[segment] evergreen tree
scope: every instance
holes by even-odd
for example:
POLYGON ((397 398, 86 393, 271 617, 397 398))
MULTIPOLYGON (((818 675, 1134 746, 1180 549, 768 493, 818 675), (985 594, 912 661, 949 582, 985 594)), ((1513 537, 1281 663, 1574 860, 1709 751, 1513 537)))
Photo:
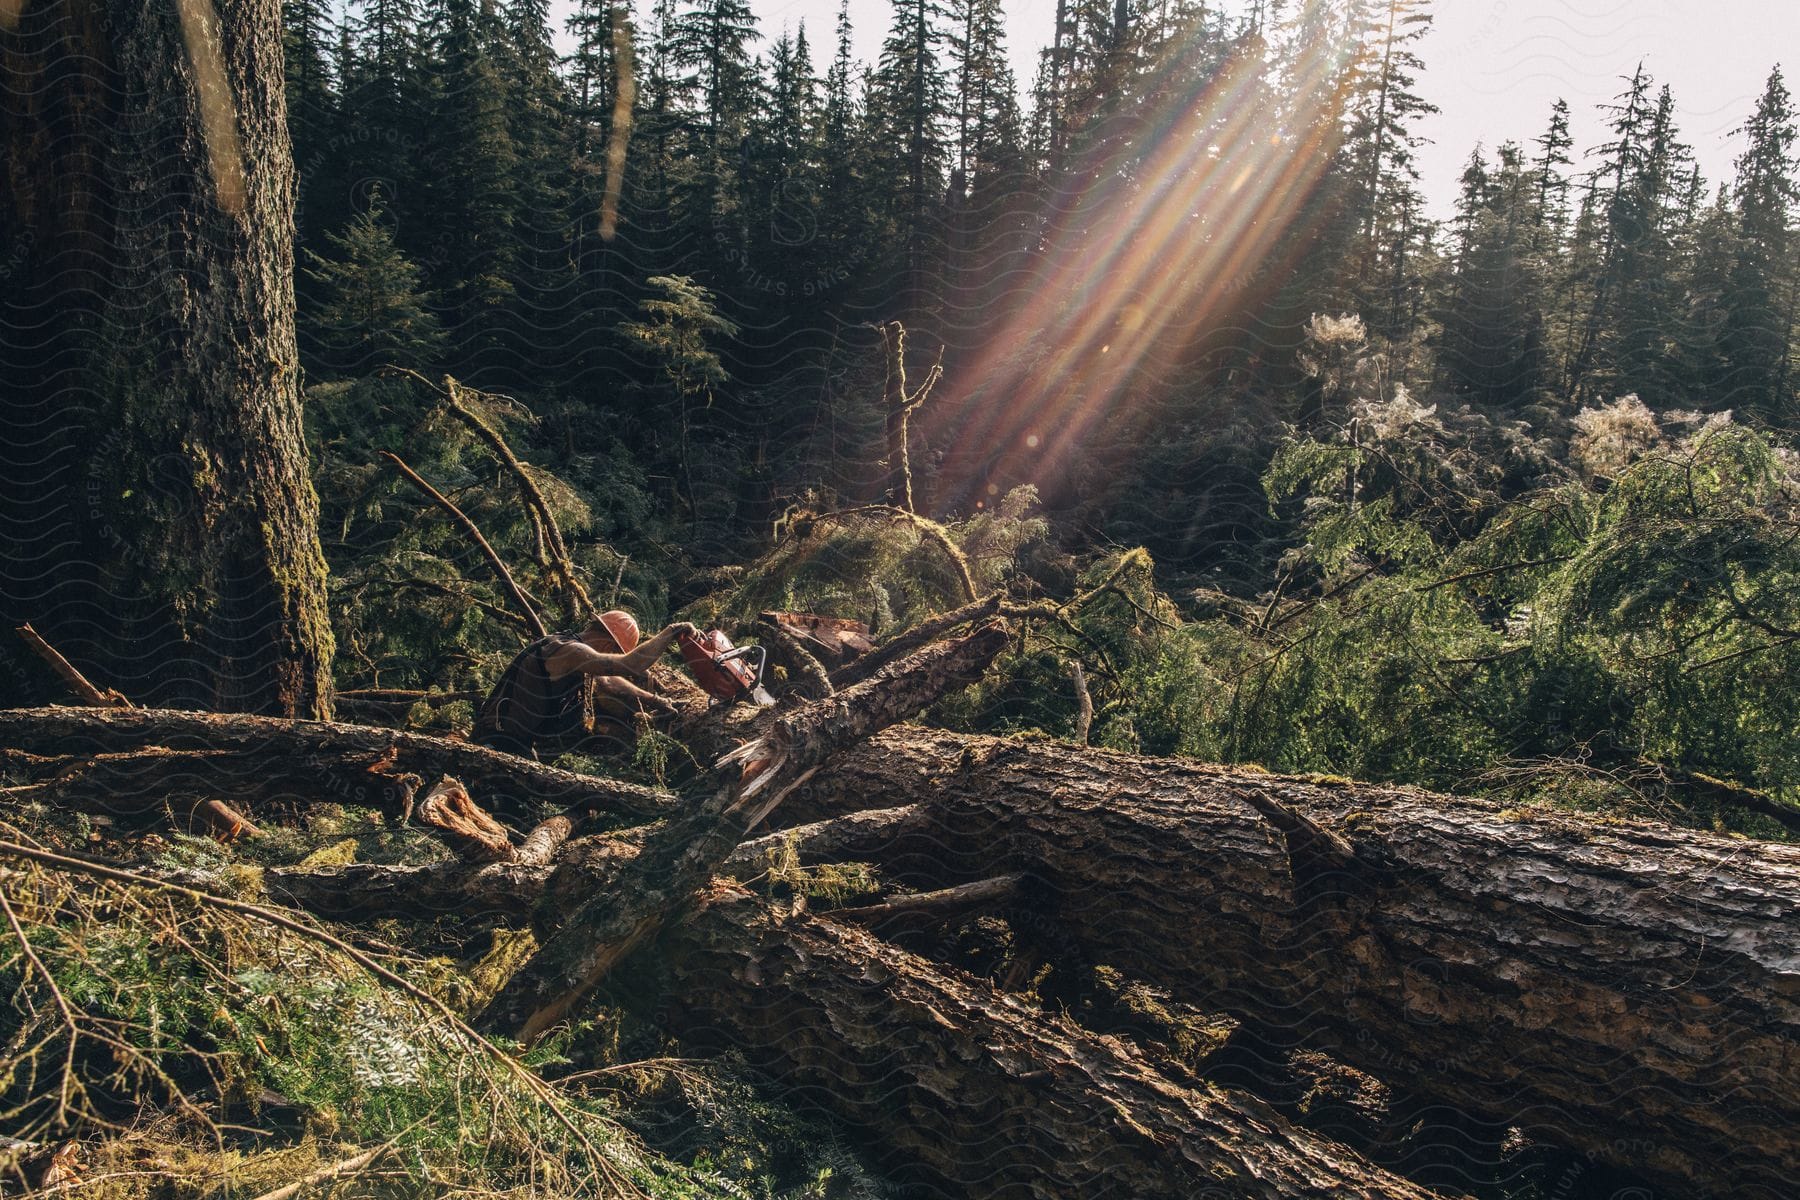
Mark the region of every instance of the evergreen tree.
POLYGON ((1539 152, 1535 162, 1537 197, 1532 243, 1533 249, 1541 252, 1558 245, 1568 220, 1569 181, 1561 170, 1571 165, 1570 151, 1573 145, 1569 124, 1569 108, 1566 101, 1560 98, 1554 102, 1548 128, 1534 141, 1539 152))
POLYGON ((874 145, 888 147, 889 165, 872 183, 884 196, 901 244, 902 310, 915 311, 925 304, 930 270, 941 241, 939 222, 949 147, 945 126, 950 114, 947 82, 939 69, 942 8, 933 0, 893 0, 893 21, 883 46, 879 68, 871 79, 869 113, 874 145))
POLYGON ((747 216, 741 209, 742 166, 750 120, 758 99, 756 75, 748 47, 757 34, 754 17, 745 0, 704 0, 681 16, 675 27, 671 53, 674 65, 685 73, 686 86, 699 102, 693 118, 690 156, 693 172, 685 203, 686 215, 698 232, 710 237, 726 259, 743 256, 748 239, 747 216))
POLYGON ((342 194, 342 181, 337 172, 337 157, 328 151, 340 117, 330 62, 335 32, 328 5, 322 0, 283 0, 283 48, 288 126, 296 172, 301 178, 295 217, 296 247, 305 248, 325 226, 312 200, 328 203, 327 198, 342 194))
POLYGON ((1360 55, 1354 68, 1354 97, 1348 138, 1356 197, 1355 212, 1361 224, 1359 253, 1346 266, 1355 272, 1349 291, 1372 331, 1391 342, 1404 338, 1404 321, 1419 290, 1420 243, 1430 234, 1421 216, 1415 151, 1420 139, 1414 127, 1420 118, 1438 110, 1414 90, 1423 65, 1414 47, 1428 32, 1432 18, 1425 0, 1359 0, 1352 10, 1352 34, 1359 39, 1360 55))
POLYGON ((1477 152, 1466 172, 1453 230, 1456 242, 1451 283, 1437 310, 1437 376, 1454 392, 1488 405, 1514 407, 1533 401, 1544 384, 1544 311, 1547 290, 1542 261, 1532 248, 1541 204, 1541 171, 1526 165, 1519 147, 1509 142, 1501 147, 1491 174, 1477 152))
POLYGON ((445 346, 445 334, 421 285, 419 268, 400 251, 386 222, 384 201, 377 189, 365 210, 342 232, 325 235, 335 253, 331 258, 309 252, 310 267, 305 273, 318 284, 319 299, 304 315, 302 349, 318 356, 328 369, 339 375, 364 375, 387 363, 424 370, 436 363, 445 346))
POLYGON ((1752 410, 1766 419, 1790 422, 1795 414, 1790 363, 1796 300, 1792 206, 1796 198, 1795 163, 1796 111, 1778 66, 1769 76, 1752 118, 1739 131, 1747 141, 1736 163, 1736 258, 1731 275, 1721 347, 1731 366, 1725 392, 1716 401, 1752 410))
POLYGON ((508 85, 495 52, 503 47, 504 31, 493 9, 481 0, 434 0, 429 24, 437 68, 431 100, 431 153, 436 173, 429 183, 429 218, 441 237, 433 255, 436 266, 434 285, 443 293, 453 315, 454 362, 459 374, 497 366, 493 353, 502 339, 508 308, 514 297, 520 242, 516 226, 522 177, 508 112, 508 85))

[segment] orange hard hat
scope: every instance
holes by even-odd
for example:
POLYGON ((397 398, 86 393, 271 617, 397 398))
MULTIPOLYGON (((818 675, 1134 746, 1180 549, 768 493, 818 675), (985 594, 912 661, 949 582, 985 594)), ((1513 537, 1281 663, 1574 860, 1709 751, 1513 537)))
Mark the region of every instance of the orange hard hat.
POLYGON ((621 610, 610 610, 599 615, 597 620, 606 630, 620 652, 628 653, 637 647, 640 639, 640 632, 637 622, 630 614, 621 610))

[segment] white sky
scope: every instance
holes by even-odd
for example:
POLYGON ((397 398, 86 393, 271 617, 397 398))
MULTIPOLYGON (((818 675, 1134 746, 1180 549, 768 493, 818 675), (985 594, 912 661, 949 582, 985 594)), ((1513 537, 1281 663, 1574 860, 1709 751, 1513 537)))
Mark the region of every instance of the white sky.
MULTIPOLYGON (((1602 119, 1593 106, 1614 96, 1641 57, 1657 82, 1670 84, 1680 112, 1679 127, 1712 185, 1729 176, 1739 144, 1728 136, 1750 114, 1771 67, 1781 61, 1791 89, 1800 92, 1800 0, 1437 0, 1435 26, 1418 48, 1426 64, 1419 91, 1442 110, 1422 123, 1421 131, 1432 140, 1419 154, 1423 186, 1435 213, 1447 216, 1463 164, 1478 141, 1490 148, 1509 137, 1525 143, 1543 131, 1552 101, 1560 95, 1571 103, 1577 154, 1602 141, 1602 119)), ((828 62, 835 35, 837 0, 750 0, 765 36, 805 22, 818 70, 828 62)), ((1006 0, 1009 48, 1021 88, 1028 89, 1036 72, 1036 52, 1049 40, 1056 0, 1006 0)), ((873 62, 892 15, 889 0, 850 0, 858 58, 873 62)))

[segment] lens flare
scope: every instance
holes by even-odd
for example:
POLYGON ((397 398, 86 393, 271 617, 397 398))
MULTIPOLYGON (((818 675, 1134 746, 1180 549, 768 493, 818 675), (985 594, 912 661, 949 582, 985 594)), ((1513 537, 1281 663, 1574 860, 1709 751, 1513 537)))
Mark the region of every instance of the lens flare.
POLYGON ((960 374, 971 402, 957 406, 946 440, 963 471, 947 470, 939 498, 950 507, 966 506, 984 486, 998 457, 1022 443, 1037 449, 1032 469, 1045 479, 1087 442, 1098 421, 1115 418, 1128 383, 1200 332, 1235 316, 1245 295, 1281 273, 1277 253, 1305 242, 1296 224, 1339 151, 1350 79, 1342 41, 1319 37, 1276 53, 1254 38, 1202 82, 1180 89, 1172 84, 1188 65, 1173 55, 1134 91, 1165 98, 1159 110, 1117 113, 1096 123, 1095 148, 1067 170, 1072 184, 1050 217, 1032 295, 960 374))

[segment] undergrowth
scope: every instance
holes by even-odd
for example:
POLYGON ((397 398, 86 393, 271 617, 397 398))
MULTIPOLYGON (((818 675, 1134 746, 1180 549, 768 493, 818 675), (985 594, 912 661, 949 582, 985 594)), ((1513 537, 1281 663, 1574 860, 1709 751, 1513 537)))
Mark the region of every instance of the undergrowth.
MULTIPOLYGON (((740 1063, 688 1067, 690 1136, 674 1138, 668 1082, 617 1087, 618 1081, 666 1075, 655 1065, 596 1060, 595 1051, 629 1049, 566 1033, 515 1061, 462 1024, 505 974, 488 968, 530 935, 492 936, 481 953, 461 962, 402 945, 334 946, 305 920, 286 928, 240 898, 258 894, 260 865, 203 838, 155 842, 138 856, 147 882, 101 878, 8 854, 0 862, 0 991, 12 999, 0 1007, 0 1129, 9 1139, 0 1169, 0 1194, 45 1181, 46 1155, 61 1154, 74 1174, 48 1176, 105 1198, 257 1196, 337 1164, 354 1164, 331 1184, 337 1195, 586 1196, 603 1197, 828 1196, 855 1170, 830 1136, 759 1096, 740 1063), (239 908, 149 881, 152 877, 199 885, 239 908), (720 1124, 727 1109, 742 1126, 733 1134, 720 1124)), ((48 849, 81 834, 69 821, 0 824, 0 837, 16 845, 48 849)), ((312 853, 353 859, 355 844, 325 820, 312 853)))

